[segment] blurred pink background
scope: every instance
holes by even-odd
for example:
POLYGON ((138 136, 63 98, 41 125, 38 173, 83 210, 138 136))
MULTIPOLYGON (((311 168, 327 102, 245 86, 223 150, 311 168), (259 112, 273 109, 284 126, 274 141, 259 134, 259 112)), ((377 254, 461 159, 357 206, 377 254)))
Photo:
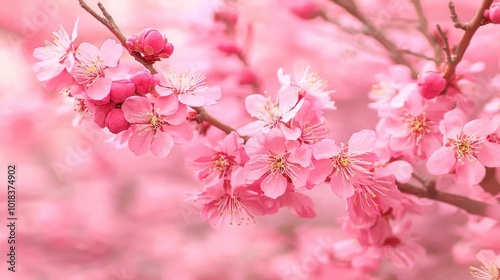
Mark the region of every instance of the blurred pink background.
MULTIPOLYGON (((17 273, 10 273, 6 267, 7 230, 5 226, 0 226, 0 279, 66 280, 93 279, 190 279, 201 280, 224 279, 365 279, 363 274, 347 270, 336 264, 311 263, 311 254, 325 243, 346 239, 336 220, 344 214, 344 204, 332 194, 329 187, 319 187, 308 193, 314 199, 317 218, 309 220, 299 219, 284 208, 278 215, 257 218, 257 224, 215 230, 199 219, 199 208, 185 200, 186 194, 200 191, 201 185, 184 166, 183 150, 177 147, 166 160, 148 155, 137 157, 126 148, 115 148, 109 135, 91 123, 78 127, 72 127, 73 106, 56 93, 46 91, 35 78, 32 68, 34 48, 42 45, 61 24, 70 33, 76 18, 80 18, 78 42, 89 42, 99 46, 104 40, 112 37, 108 30, 80 8, 76 0, 35 0, 13 1, 0 0, 0 156, 2 185, 6 185, 7 164, 17 164, 17 273), (301 271, 302 278, 292 278, 292 271, 301 271)), ((231 4, 239 13, 237 41, 244 42, 251 23, 251 46, 248 57, 249 67, 258 77, 261 89, 271 95, 278 89, 277 68, 284 67, 286 72, 308 65, 328 82, 338 109, 327 114, 331 136, 338 141, 346 141, 352 133, 364 128, 374 128, 377 113, 367 108, 367 96, 379 73, 389 72, 391 64, 386 55, 371 39, 342 33, 334 26, 320 20, 302 21, 290 13, 291 2, 279 0, 246 1, 231 4)), ((175 47, 174 55, 159 68, 188 69, 195 65, 207 74, 207 84, 222 86, 223 97, 220 104, 208 109, 212 113, 236 127, 248 121, 243 105, 243 97, 253 92, 252 87, 237 83, 244 67, 236 58, 224 55, 215 48, 222 38, 213 22, 213 13, 223 2, 201 0, 167 1, 109 1, 102 1, 126 35, 136 34, 145 27, 154 27, 163 32, 175 47), (232 112, 220 109, 231 105, 232 112)), ((376 276, 380 279, 470 279, 467 269, 475 253, 467 244, 456 243, 465 218, 452 209, 434 204, 426 208, 428 215, 414 220, 413 233, 428 250, 428 255, 410 271, 395 269, 388 264, 376 276)), ((417 51, 427 50, 424 38, 408 27, 416 16, 409 1, 365 0, 358 5, 371 17, 389 25, 401 22, 407 26, 385 29, 399 46, 417 51)), ((486 69, 477 78, 486 80, 497 74, 500 52, 499 27, 487 26, 479 31, 466 55, 466 61, 485 61, 486 69)), ((450 41, 456 42, 461 33, 451 27, 446 1, 422 0, 431 27, 438 23, 449 30, 450 41)), ((464 19, 471 18, 478 1, 455 1, 459 15, 464 19)), ((7 221, 7 187, 0 189, 0 221, 7 221)), ((350 18, 327 1, 318 2, 340 19, 349 22, 350 18)), ((124 55, 123 61, 138 71, 141 65, 124 55)), ((88 0, 89 5, 96 8, 96 1, 88 0)), ((500 240, 491 239, 496 245, 500 240)))

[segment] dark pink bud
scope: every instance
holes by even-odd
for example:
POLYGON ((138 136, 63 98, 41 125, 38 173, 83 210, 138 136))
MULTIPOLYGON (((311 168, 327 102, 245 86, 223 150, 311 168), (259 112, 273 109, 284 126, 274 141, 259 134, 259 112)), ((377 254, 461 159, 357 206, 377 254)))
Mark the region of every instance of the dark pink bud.
POLYGON ((111 100, 116 103, 122 103, 126 100, 125 99, 131 96, 135 93, 136 87, 134 83, 130 80, 121 80, 117 81, 113 81, 110 92, 111 100))
POLYGON ((223 42, 218 45, 218 49, 223 52, 229 55, 235 54, 236 55, 240 55, 241 53, 241 49, 235 43, 231 42, 223 42))
POLYGON ((291 9, 292 13, 302 19, 307 20, 313 19, 321 14, 321 10, 319 7, 315 2, 311 1, 304 1, 299 3, 298 3, 291 7, 291 9))
POLYGON ((104 105, 110 102, 110 94, 106 95, 102 100, 98 100, 90 99, 91 102, 97 105, 104 105))
POLYGON ((174 50, 174 46, 172 44, 168 43, 166 43, 164 47, 162 52, 160 53, 159 53, 158 57, 163 58, 169 58, 172 54, 174 50))
POLYGON ((105 120, 108 113, 110 111, 117 105, 111 102, 110 103, 100 106, 96 106, 94 114, 94 122, 100 126, 102 128, 103 128, 107 125, 106 124, 105 120))
POLYGON ((142 48, 145 54, 148 55, 152 55, 158 53, 160 53, 163 49, 165 45, 165 39, 163 35, 157 30, 152 28, 147 28, 140 32, 138 36, 138 43, 142 48))
POLYGON ((136 87, 136 91, 140 94, 145 95, 145 94, 150 92, 154 87, 160 83, 159 78, 152 75, 148 72, 144 71, 140 71, 130 78, 133 83, 134 83, 136 87))
POLYGON ((439 73, 435 72, 426 72, 419 77, 418 84, 418 88, 419 92, 423 97, 427 99, 431 99, 437 96, 445 89, 446 85, 446 80, 439 73))
POLYGON ((122 110, 118 108, 113 108, 113 109, 109 111, 106 117, 105 121, 106 127, 108 127, 109 131, 115 134, 116 134, 129 128, 131 124, 127 122, 124 116, 124 114, 122 110))
POLYGON ((129 37, 126 42, 127 49, 130 51, 136 51, 140 52, 142 51, 139 47, 137 41, 138 43, 138 37, 134 35, 133 35, 129 37))
POLYGON ((495 2, 490 6, 489 13, 489 20, 494 23, 496 24, 500 24, 500 2, 495 2))

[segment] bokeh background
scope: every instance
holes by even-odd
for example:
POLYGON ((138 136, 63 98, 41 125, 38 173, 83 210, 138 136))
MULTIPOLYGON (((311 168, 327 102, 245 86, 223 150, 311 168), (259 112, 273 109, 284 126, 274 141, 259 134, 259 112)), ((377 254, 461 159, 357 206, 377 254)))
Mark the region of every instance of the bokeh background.
MULTIPOLYGON (((214 229, 199 219, 199 207, 185 200, 188 194, 200 191, 202 186, 184 166, 184 154, 190 150, 177 147, 167 159, 159 159, 149 155, 138 157, 113 141, 112 135, 89 123, 73 127, 73 105, 56 92, 47 91, 36 79, 32 70, 34 48, 42 46, 61 25, 70 33, 76 19, 80 18, 78 42, 89 42, 99 46, 104 40, 112 37, 108 30, 80 8, 76 0, 32 0, 14 1, 0 0, 0 170, 1 186, 6 185, 7 164, 17 164, 17 273, 8 272, 6 263, 7 229, 3 224, 7 217, 6 186, 0 188, 0 279, 66 280, 135 279, 145 280, 176 279, 210 280, 215 279, 247 280, 260 279, 367 279, 362 272, 351 270, 342 264, 323 262, 317 256, 334 242, 347 239, 336 220, 344 215, 344 205, 325 184, 307 193, 314 199, 317 218, 301 220, 285 209, 270 217, 258 217, 255 225, 214 229)), ((174 55, 159 68, 189 69, 193 66, 206 73, 208 85, 221 85, 224 94, 219 104, 207 110, 234 126, 240 126, 249 120, 243 106, 244 97, 257 91, 273 95, 280 86, 275 72, 282 66, 286 73, 308 65, 328 82, 338 109, 327 113, 331 136, 338 141, 347 141, 352 133, 364 128, 374 128, 377 121, 376 112, 368 108, 368 93, 374 83, 401 71, 388 60, 386 52, 372 40, 361 35, 345 34, 333 25, 319 19, 304 21, 293 15, 289 8, 300 1, 270 0, 246 0, 225 2, 208 0, 159 1, 108 0, 103 2, 126 35, 136 34, 146 27, 154 27, 163 32, 175 47, 174 55), (246 65, 234 56, 225 55, 217 47, 228 39, 219 23, 214 22, 214 11, 227 7, 238 13, 237 30, 231 39, 246 47, 246 65), (254 86, 244 84, 247 77, 254 77, 254 86)), ((394 268, 387 262, 373 275, 378 279, 470 279, 466 268, 474 261, 475 247, 469 246, 461 231, 465 221, 464 216, 450 207, 444 207, 429 202, 423 216, 414 219, 412 233, 427 249, 428 255, 411 270, 394 268)), ((408 0, 362 0, 359 5, 400 47, 430 53, 425 40, 415 29, 417 16, 408 0)), ((466 55, 467 62, 485 62, 485 70, 477 75, 478 86, 484 91, 496 91, 487 84, 498 72, 500 51, 499 26, 487 26, 480 29, 466 55)), ((461 32, 452 28, 446 1, 424 0, 423 5, 431 27, 438 23, 449 31, 450 42, 457 42, 461 32)), ((357 26, 355 21, 328 1, 317 1, 334 17, 348 25, 357 26)), ((455 0, 458 13, 464 20, 472 17, 479 1, 455 0)), ((141 70, 141 65, 124 56, 122 61, 133 71, 141 70)), ((425 63, 411 58, 419 70, 425 63)), ((220 133, 211 129, 208 133, 214 138, 220 133)), ((493 238, 486 241, 499 245, 500 241, 493 238)), ((88 0, 95 9, 97 1, 88 0)))

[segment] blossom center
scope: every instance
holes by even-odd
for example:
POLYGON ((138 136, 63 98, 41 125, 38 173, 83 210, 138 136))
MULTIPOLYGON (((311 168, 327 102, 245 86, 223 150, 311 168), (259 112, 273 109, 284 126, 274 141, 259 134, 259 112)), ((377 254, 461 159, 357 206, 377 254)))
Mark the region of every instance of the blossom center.
POLYGON ((151 113, 151 115, 149 121, 150 127, 155 131, 159 130, 164 124, 165 123, 164 119, 159 116, 159 115, 155 113, 151 113))
POLYGON ((271 171, 272 174, 275 175, 278 173, 284 174, 286 172, 287 168, 287 163, 285 158, 281 155, 274 155, 272 157, 270 165, 271 171))
POLYGON ((451 139, 449 144, 455 151, 456 155, 459 160, 463 160, 463 159, 472 157, 474 155, 476 148, 477 150, 478 139, 475 139, 469 136, 461 136, 456 139, 451 139))

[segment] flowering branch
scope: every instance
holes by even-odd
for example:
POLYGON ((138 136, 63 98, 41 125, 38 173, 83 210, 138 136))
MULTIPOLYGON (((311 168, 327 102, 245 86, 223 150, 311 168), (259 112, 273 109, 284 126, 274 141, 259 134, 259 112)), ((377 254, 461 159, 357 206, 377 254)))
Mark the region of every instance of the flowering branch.
POLYGON ((437 191, 434 187, 425 188, 421 188, 406 184, 399 184, 398 189, 402 192, 414 195, 418 197, 431 199, 437 201, 443 202, 448 204, 453 205, 466 211, 471 214, 479 215, 497 220, 500 220, 500 204, 489 204, 475 200, 470 199, 466 197, 450 193, 437 191))
POLYGON ((404 57, 397 47, 395 43, 388 39, 382 31, 375 26, 376 25, 358 10, 356 3, 352 0, 330 0, 342 8, 364 25, 365 29, 364 33, 369 36, 373 38, 377 41, 388 51, 393 62, 397 64, 401 64, 406 66, 411 72, 413 78, 417 78, 418 73, 415 69, 410 61, 404 57))
MULTIPOLYGON (((481 5, 476 12, 473 18, 469 22, 465 24, 461 24, 458 28, 464 29, 465 31, 460 40, 456 49, 456 51, 453 55, 452 61, 448 62, 445 69, 443 76, 448 82, 451 80, 455 73, 456 67, 462 59, 475 33, 482 24, 484 18, 484 14, 485 10, 489 8, 494 0, 483 0, 481 5)), ((456 27, 456 21, 458 21, 458 17, 454 17, 456 13, 453 15, 454 8, 452 9, 452 5, 449 6, 452 11, 452 21, 453 19, 456 27)))
POLYGON ((450 1, 449 5, 449 9, 451 14, 451 20, 453 21, 455 29, 456 27, 465 31, 467 30, 467 25, 461 23, 456 12, 454 3, 450 1))
MULTIPOLYGON (((102 3, 98 2, 98 8, 103 12, 104 17, 101 16, 90 7, 86 4, 84 0, 78 0, 81 7, 110 30, 120 42, 125 49, 128 49, 126 43, 127 40, 117 25, 112 17, 109 13, 105 8, 102 3)), ((228 134, 231 132, 236 130, 230 126, 220 121, 211 115, 206 111, 204 107, 192 107, 197 112, 200 119, 205 121, 218 128, 228 134)), ((132 51, 129 51, 129 54, 134 57, 136 61, 137 61, 147 68, 152 74, 157 74, 158 72, 151 63, 147 61, 142 57, 140 53, 132 51)), ((241 137, 246 141, 248 137, 241 137)))

